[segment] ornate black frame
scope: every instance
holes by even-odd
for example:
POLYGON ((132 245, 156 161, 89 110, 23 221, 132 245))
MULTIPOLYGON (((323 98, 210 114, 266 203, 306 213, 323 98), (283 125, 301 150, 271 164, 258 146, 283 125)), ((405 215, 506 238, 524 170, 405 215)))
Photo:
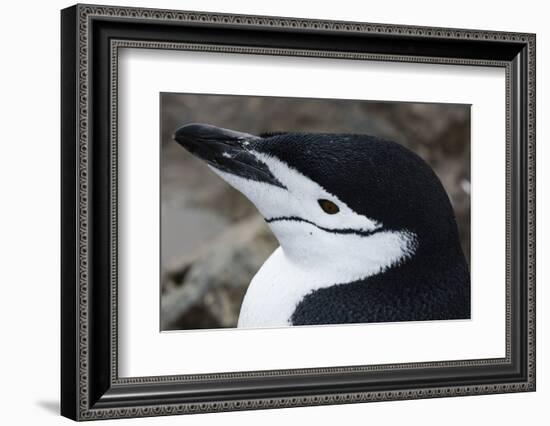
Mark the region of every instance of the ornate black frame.
POLYGON ((158 415, 452 396, 535 390, 535 35, 527 34, 254 16, 249 16, 88 5, 76 5, 61 12, 62 43, 62 282, 61 295, 62 337, 61 414, 75 420, 158 415), (507 138, 507 220, 506 235, 507 337, 505 358, 442 362, 211 374, 207 375, 119 378, 117 364, 117 132, 117 54, 120 47, 174 49, 375 60, 493 66, 506 68, 507 138))

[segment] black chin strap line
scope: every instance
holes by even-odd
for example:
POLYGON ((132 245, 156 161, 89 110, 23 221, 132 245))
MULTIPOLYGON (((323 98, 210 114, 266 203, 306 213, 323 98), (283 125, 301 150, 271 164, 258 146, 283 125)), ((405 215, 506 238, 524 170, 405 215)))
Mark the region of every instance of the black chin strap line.
POLYGON ((282 216, 280 217, 267 218, 264 220, 268 223, 281 222, 287 221, 288 222, 303 222, 311 225, 323 231, 336 234, 353 234, 358 235, 364 237, 370 236, 386 230, 382 227, 378 228, 368 231, 360 230, 349 228, 344 228, 334 229, 323 227, 313 222, 303 218, 295 216, 282 216))

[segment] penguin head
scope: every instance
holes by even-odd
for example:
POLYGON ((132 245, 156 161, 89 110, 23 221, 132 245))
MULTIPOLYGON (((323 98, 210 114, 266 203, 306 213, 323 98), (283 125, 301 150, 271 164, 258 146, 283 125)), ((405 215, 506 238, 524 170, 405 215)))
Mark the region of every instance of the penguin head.
POLYGON ((175 140, 195 156, 207 162, 213 171, 252 201, 270 226, 287 257, 299 265, 313 266, 330 263, 336 268, 358 269, 356 279, 361 277, 361 266, 372 269, 369 273, 378 272, 422 253, 436 255, 450 246, 457 247, 458 236, 454 214, 447 195, 440 182, 431 169, 420 157, 399 144, 367 135, 304 133, 272 133, 258 136, 203 124, 189 124, 179 128, 174 135, 175 140))

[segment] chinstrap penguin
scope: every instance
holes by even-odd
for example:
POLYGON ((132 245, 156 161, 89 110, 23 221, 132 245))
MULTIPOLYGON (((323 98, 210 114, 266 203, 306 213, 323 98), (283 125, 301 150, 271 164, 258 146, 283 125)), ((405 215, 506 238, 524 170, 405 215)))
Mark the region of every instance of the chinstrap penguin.
POLYGON ((253 202, 268 223, 280 245, 259 270, 248 287, 239 316, 238 327, 262 327, 404 321, 470 319, 470 278, 467 264, 460 245, 455 217, 448 196, 432 169, 416 154, 397 143, 366 135, 294 133, 270 133, 258 136, 202 124, 190 124, 179 127, 173 138, 193 155, 207 162, 213 171, 253 202))

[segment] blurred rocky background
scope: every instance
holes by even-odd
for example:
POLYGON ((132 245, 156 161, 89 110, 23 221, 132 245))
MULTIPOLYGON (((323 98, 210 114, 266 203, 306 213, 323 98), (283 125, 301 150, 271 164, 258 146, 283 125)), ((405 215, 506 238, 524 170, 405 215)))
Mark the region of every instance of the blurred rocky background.
POLYGON ((369 134, 394 140, 413 150, 431 165, 446 189, 456 213, 462 245, 468 261, 470 254, 470 107, 465 105, 352 101, 262 97, 178 94, 162 93, 161 101, 161 330, 236 327, 241 303, 250 280, 278 244, 262 219, 250 202, 172 140, 173 131, 182 124, 201 122, 255 134, 271 131, 298 131, 369 134))

